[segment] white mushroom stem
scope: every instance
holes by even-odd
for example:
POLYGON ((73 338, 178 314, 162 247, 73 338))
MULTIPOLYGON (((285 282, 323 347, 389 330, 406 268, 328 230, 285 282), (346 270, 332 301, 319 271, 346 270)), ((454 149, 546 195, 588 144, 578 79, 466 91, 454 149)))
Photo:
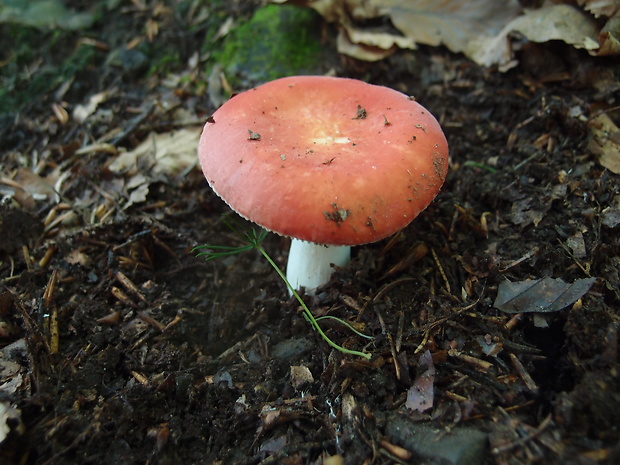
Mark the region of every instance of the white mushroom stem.
POLYGON ((303 286, 308 294, 313 294, 317 287, 328 282, 333 270, 332 264, 341 267, 349 263, 350 259, 350 246, 327 246, 299 240, 297 239, 292 239, 289 254, 287 268, 287 279, 294 289, 299 291, 303 286))

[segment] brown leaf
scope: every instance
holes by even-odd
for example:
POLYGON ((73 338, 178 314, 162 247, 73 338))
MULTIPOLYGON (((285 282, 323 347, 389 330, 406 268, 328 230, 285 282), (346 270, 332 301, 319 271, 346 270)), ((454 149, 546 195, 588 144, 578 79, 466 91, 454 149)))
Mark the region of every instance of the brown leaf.
POLYGON ((617 13, 614 17, 610 18, 601 30, 598 38, 600 46, 599 50, 597 51, 597 55, 601 56, 606 55, 616 55, 620 53, 620 13, 617 13))
POLYGON ((620 174, 620 130, 605 112, 589 121, 588 125, 589 133, 589 141, 587 147, 588 151, 598 157, 599 164, 616 174, 620 174))

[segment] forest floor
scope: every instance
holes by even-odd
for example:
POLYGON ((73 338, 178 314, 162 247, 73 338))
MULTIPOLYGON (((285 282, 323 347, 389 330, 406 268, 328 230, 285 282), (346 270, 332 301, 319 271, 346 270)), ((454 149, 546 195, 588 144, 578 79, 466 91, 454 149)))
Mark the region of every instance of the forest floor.
MULTIPOLYGON (((617 359, 620 320, 620 180, 592 153, 598 126, 592 122, 602 113, 619 122, 620 67, 617 61, 592 57, 561 43, 530 45, 519 51, 519 65, 506 73, 485 69, 440 47, 399 52, 375 64, 346 59, 335 52, 335 32, 312 12, 286 5, 283 23, 302 11, 308 34, 293 33, 308 43, 287 48, 262 37, 246 44, 259 69, 252 71, 230 60, 232 38, 258 7, 258 2, 185 2, 112 4, 85 27, 53 30, 16 24, 0 24, 3 90, 0 109, 0 372, 0 462, 12 464, 434 464, 620 464, 620 366, 617 359), (230 209, 211 191, 196 161, 196 143, 203 124, 230 89, 241 91, 272 77, 260 73, 285 73, 333 74, 385 85, 413 96, 439 119, 450 145, 451 167, 441 194, 410 226, 392 238, 353 249, 353 260, 314 296, 303 297, 314 314, 339 317, 373 338, 364 339, 337 323, 321 323, 329 337, 342 346, 371 353, 371 360, 342 354, 328 346, 310 326, 276 274, 256 250, 206 263, 191 250, 201 244, 240 245, 221 219, 230 209), (262 52, 273 54, 296 68, 280 71, 262 52), (302 55, 299 63, 282 54, 302 55)), ((263 244, 278 265, 285 267, 289 239, 270 234, 263 244)))

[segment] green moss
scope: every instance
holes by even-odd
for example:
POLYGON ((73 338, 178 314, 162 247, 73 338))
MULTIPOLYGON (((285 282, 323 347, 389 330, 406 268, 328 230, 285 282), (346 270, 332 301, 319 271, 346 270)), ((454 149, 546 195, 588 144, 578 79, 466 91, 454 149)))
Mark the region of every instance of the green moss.
POLYGON ((6 46, 5 41, 11 41, 16 46, 9 48, 10 52, 4 60, 4 66, 0 67, 0 114, 18 111, 25 103, 51 91, 93 62, 96 51, 91 47, 83 45, 70 52, 58 65, 51 59, 52 51, 65 41, 68 34, 58 30, 47 32, 42 32, 29 27, 17 25, 4 25, 0 28, 6 35, 4 40, 0 42, 0 47, 6 46), (36 73, 31 74, 26 71, 36 65, 36 73), (44 57, 41 61, 38 57, 44 57))
POLYGON ((218 63, 222 65, 227 76, 235 86, 242 87, 257 82, 262 82, 293 74, 310 73, 323 56, 320 41, 320 18, 313 10, 287 5, 269 5, 258 10, 248 22, 230 32, 219 49, 214 50, 211 65, 218 63))

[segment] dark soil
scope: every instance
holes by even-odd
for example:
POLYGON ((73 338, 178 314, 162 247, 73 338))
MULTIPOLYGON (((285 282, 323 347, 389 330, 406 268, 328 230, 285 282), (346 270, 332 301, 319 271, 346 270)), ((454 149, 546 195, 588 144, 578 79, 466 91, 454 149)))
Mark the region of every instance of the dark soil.
MULTIPOLYGON (((370 362, 334 351, 313 331, 277 276, 256 250, 208 263, 196 258, 191 248, 201 244, 240 244, 220 220, 229 208, 211 191, 197 165, 178 175, 154 174, 144 167, 148 194, 127 207, 136 173, 108 169, 121 150, 132 150, 152 132, 162 133, 201 123, 215 110, 205 92, 207 56, 194 68, 187 64, 229 15, 241 21, 253 11, 253 2, 228 2, 196 27, 188 22, 191 15, 120 7, 107 13, 86 33, 63 33, 63 50, 42 59, 34 74, 58 62, 83 38, 101 41, 87 65, 71 74, 67 88, 44 90, 2 118, 0 237, 0 433, 1 464, 390 464, 394 463, 525 464, 614 464, 620 462, 620 367, 617 360, 620 299, 619 177, 602 167, 587 149, 590 117, 620 104, 618 61, 593 58, 559 43, 523 48, 518 67, 506 73, 486 70, 438 47, 399 53, 379 63, 362 63, 334 55, 315 69, 389 86, 415 96, 443 125, 451 150, 451 169, 441 194, 409 227, 391 239, 355 249, 352 264, 338 271, 316 297, 304 297, 313 312, 346 320, 374 339, 365 340, 336 323, 323 323, 328 336, 345 347, 372 353, 370 362), (493 307, 501 283, 556 278, 567 285, 597 278, 587 293, 555 311, 508 313, 493 307), (137 48, 147 62, 137 67, 107 63, 111 51, 144 33, 148 19, 159 23, 158 36, 137 48), (98 92, 113 91, 100 105, 96 119, 63 121, 61 106, 69 114, 98 92), (156 51, 177 50, 171 64, 154 63, 156 51), (172 114, 180 109, 192 117, 180 125, 172 114), (164 84, 169 72, 184 76, 173 86, 164 84), (101 141, 110 145, 82 153, 79 149, 101 141), (421 397, 429 408, 412 408, 421 397)), ((264 246, 280 266, 285 265, 288 240, 270 234, 264 246)), ((45 44, 55 33, 29 30, 29 40, 45 44)), ((334 50, 334 30, 323 30, 324 49, 334 50)), ((4 25, 4 47, 15 28, 4 25)))

